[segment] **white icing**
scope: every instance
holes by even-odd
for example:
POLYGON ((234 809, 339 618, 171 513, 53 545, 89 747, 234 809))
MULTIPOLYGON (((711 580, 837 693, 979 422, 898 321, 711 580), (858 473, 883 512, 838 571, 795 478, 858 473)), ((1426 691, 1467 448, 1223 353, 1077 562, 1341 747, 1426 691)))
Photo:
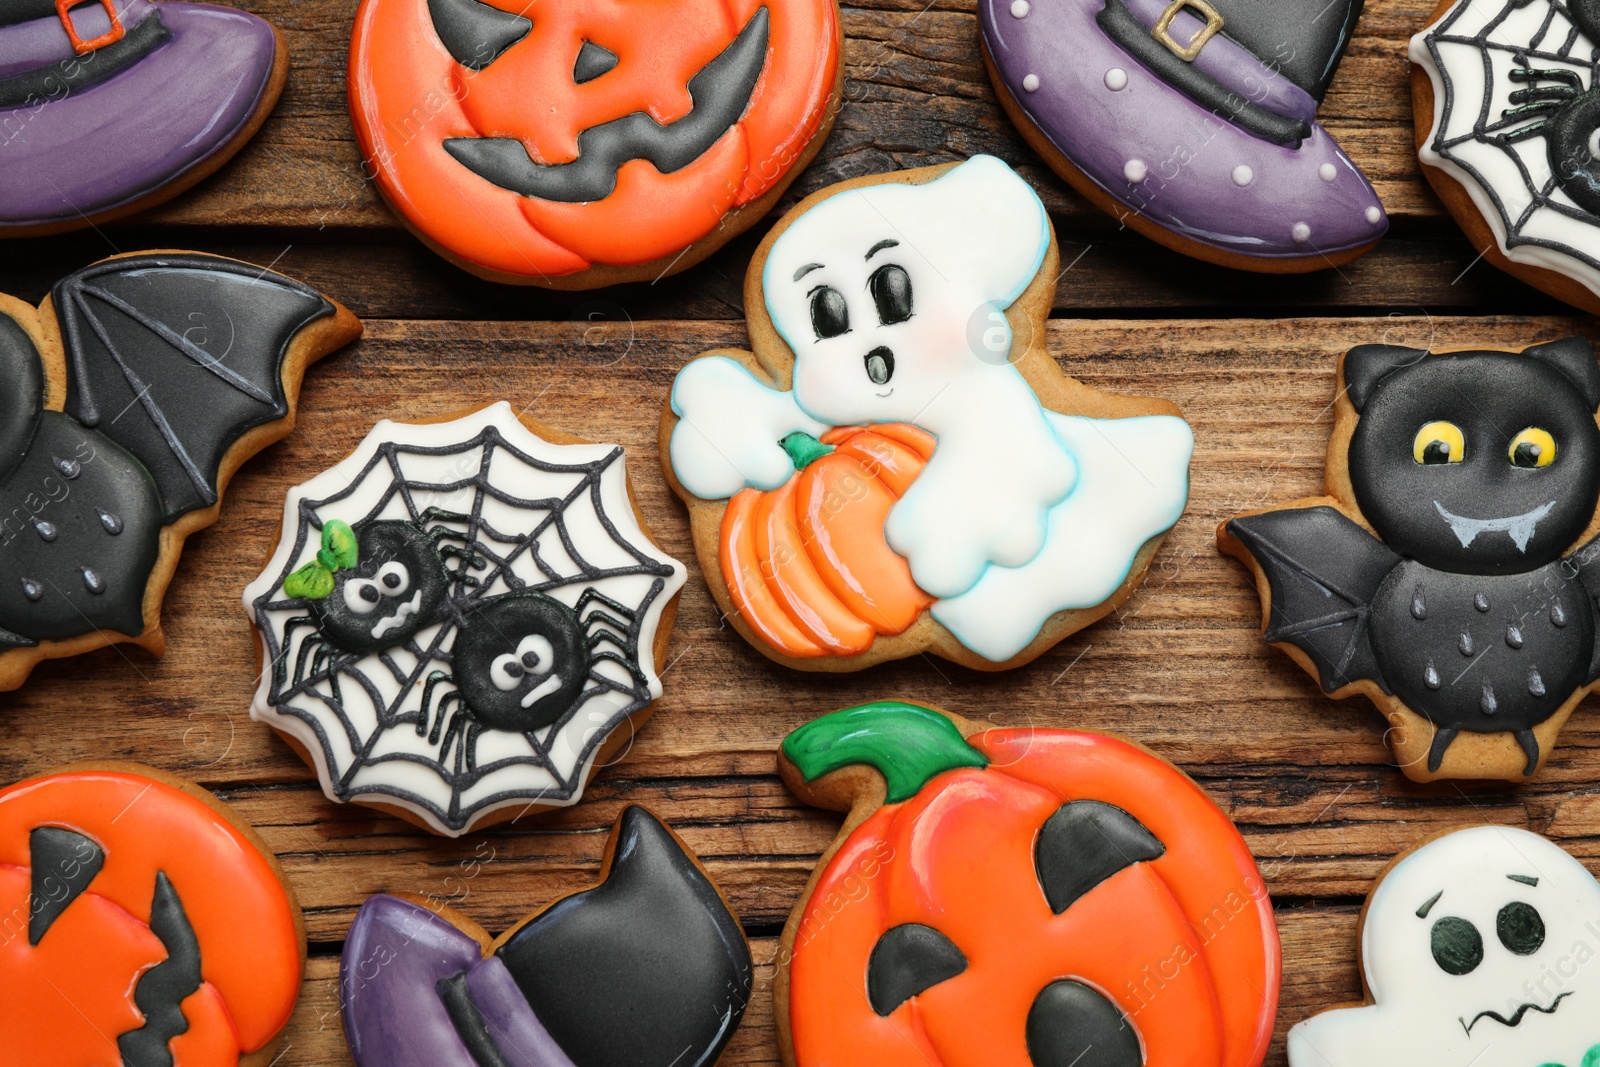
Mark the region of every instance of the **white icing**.
POLYGON ((727 499, 747 485, 770 491, 780 487, 794 474, 793 462, 778 442, 793 432, 805 432, 819 437, 828 427, 800 409, 793 392, 774 390, 758 381, 746 367, 728 357, 713 356, 689 362, 675 379, 670 398, 671 408, 680 419, 671 436, 670 449, 675 473, 686 490, 703 499, 727 499))
POLYGON ((1552 1064, 1580 1067, 1588 1050, 1600 1043, 1600 980, 1595 977, 1595 961, 1600 949, 1600 887, 1582 864, 1551 841, 1523 829, 1484 825, 1452 833, 1427 844, 1398 863, 1375 888, 1366 910, 1361 937, 1362 966, 1373 1005, 1327 1011, 1297 1025, 1287 1035, 1290 1067, 1382 1067, 1389 1064, 1423 1067, 1524 1067, 1552 1064), (1482 939, 1483 959, 1470 973, 1448 974, 1435 961, 1431 946, 1433 924, 1446 917, 1470 921, 1482 939), (1541 947, 1528 955, 1513 953, 1500 941, 1497 920, 1501 909, 1517 901, 1535 907, 1546 931, 1541 947), (1479 1014, 1490 1010, 1509 1020, 1528 1003, 1516 1027, 1479 1014), (1417 914, 1436 894, 1441 894, 1423 918, 1417 914), (1512 876, 1537 879, 1537 886, 1513 880, 1512 876))
POLYGON ((1241 187, 1248 187, 1254 180, 1254 171, 1249 165, 1239 164, 1232 171, 1232 179, 1235 185, 1241 187))
POLYGON ((1365 216, 1366 220, 1369 224, 1376 225, 1382 220, 1383 216, 1381 210, 1375 206, 1370 206, 1366 209, 1365 216))
MULTIPOLYGON (((347 727, 328 708, 325 689, 312 688, 278 705, 271 703, 274 669, 264 640, 262 675, 250 714, 293 737, 310 754, 328 797, 339 800, 333 784, 359 765, 346 796, 397 804, 421 817, 434 831, 455 837, 502 808, 576 803, 582 789, 564 795, 565 784, 586 778, 600 741, 619 726, 632 693, 597 691, 559 731, 549 727, 535 735, 549 748, 551 770, 525 762, 487 771, 457 797, 463 810, 484 803, 466 826, 449 827, 423 804, 449 809, 453 790, 438 770, 439 743, 417 734, 414 722, 383 725, 387 708, 409 712, 420 706, 423 684, 404 685, 376 654, 362 657, 352 665, 375 686, 382 705, 353 676, 343 677, 340 688, 347 727), (383 762, 359 760, 357 748, 371 739, 371 755, 403 757, 383 762)), ((616 454, 616 445, 555 445, 524 428, 509 404, 500 402, 452 422, 420 425, 380 421, 347 459, 288 492, 280 541, 265 571, 243 593, 246 610, 292 665, 315 629, 300 625, 285 635, 286 621, 306 611, 298 602, 256 613, 256 601, 281 602, 283 577, 315 558, 318 543, 313 535, 300 542, 303 507, 310 507, 321 521, 411 518, 387 463, 361 474, 386 441, 424 448, 456 448, 492 427, 511 446, 543 462, 568 465, 598 462, 616 454)), ((685 567, 656 548, 639 526, 627 490, 624 460, 619 456, 602 469, 594 496, 581 492, 563 512, 563 526, 592 569, 607 570, 638 565, 636 554, 668 569, 663 588, 640 618, 637 658, 651 699, 662 691, 652 650, 664 607, 685 583, 685 567), (621 543, 605 530, 600 513, 609 519, 621 543)), ((475 497, 470 479, 484 469, 490 485, 526 500, 562 498, 582 482, 582 472, 539 470, 498 446, 485 469, 482 445, 434 456, 398 452, 394 460, 410 483, 432 487, 412 491, 417 510, 471 511, 475 497)), ((627 606, 642 603, 656 577, 638 573, 606 576, 577 585, 556 585, 547 594, 573 607, 585 588, 592 587, 627 606)), ((481 501, 483 522, 509 537, 528 534, 548 515, 484 494, 481 501)), ((485 729, 475 747, 479 769, 503 759, 525 759, 536 749, 523 733, 485 729)), ((485 597, 511 591, 510 579, 537 586, 547 580, 531 552, 523 551, 480 592, 485 597)), ((552 524, 538 541, 540 559, 559 575, 580 571, 552 524)), ((433 668, 402 645, 385 651, 402 676, 424 675, 433 668)), ((624 667, 598 659, 591 671, 631 689, 635 684, 624 667)), ((442 629, 435 623, 418 632, 415 642, 425 650, 442 629)), ((448 652, 454 630, 440 649, 448 652)))
POLYGON ((1302 221, 1294 224, 1291 230, 1291 237, 1297 243, 1303 244, 1309 242, 1311 235, 1311 229, 1309 225, 1302 221))
MULTIPOLYGON (((1170 416, 1100 421, 1048 412, 1008 358, 1013 340, 1004 312, 1036 276, 1050 242, 1049 219, 1033 190, 999 160, 980 156, 924 185, 883 184, 854 189, 826 199, 785 230, 767 256, 763 292, 775 327, 795 354, 793 398, 799 410, 826 427, 906 421, 932 433, 939 443, 927 467, 890 511, 885 531, 890 546, 908 560, 916 583, 939 600, 933 615, 967 647, 993 661, 1009 659, 1027 645, 1052 613, 1102 603, 1125 579, 1140 546, 1175 523, 1185 503, 1192 434, 1186 422, 1170 416), (904 322, 881 326, 868 281, 885 264, 898 265, 911 279, 913 314, 904 322), (822 285, 836 290, 849 309, 850 332, 824 340, 814 336, 810 297, 822 285), (895 354, 893 374, 880 385, 869 378, 866 356, 882 347, 895 354), (899 243, 867 257, 885 239, 899 243)), ((698 428, 689 440, 777 440, 793 418, 768 421, 752 433, 747 412, 725 407, 745 394, 730 372, 690 372, 716 358, 691 362, 673 389, 674 411, 695 411, 698 428)), ((725 471, 754 467, 742 453, 734 463, 696 446, 681 448, 676 430, 669 450, 673 470, 684 486, 715 482, 720 499, 749 484, 768 490, 784 480, 730 484, 725 471)))
POLYGON ((1322 181, 1331 183, 1337 178, 1337 168, 1330 162, 1324 162, 1319 168, 1318 173, 1322 181))
POLYGON ((1024 90, 1031 93, 1037 91, 1041 84, 1038 75, 1030 73, 1023 77, 1023 86, 1024 90))
MULTIPOLYGON (((1419 156, 1424 164, 1441 169, 1461 184, 1493 234, 1500 252, 1513 262, 1557 271, 1600 295, 1600 219, 1579 211, 1576 218, 1547 205, 1536 207, 1523 180, 1523 168, 1532 184, 1543 190, 1554 184, 1545 137, 1535 136, 1501 147, 1472 139, 1473 127, 1483 113, 1502 133, 1535 120, 1507 126, 1502 117, 1511 104, 1510 93, 1532 87, 1532 83, 1511 81, 1510 71, 1527 67, 1574 71, 1585 87, 1592 81, 1589 59, 1597 47, 1579 34, 1562 7, 1545 0, 1532 0, 1519 7, 1504 0, 1463 0, 1410 40, 1409 58, 1428 75, 1433 89, 1435 113, 1419 156), (1507 223, 1493 201, 1497 194, 1511 219, 1528 218, 1518 231, 1525 238, 1549 241, 1561 247, 1508 243, 1507 223), (1447 38, 1477 34, 1493 21, 1493 49, 1447 38), (1445 39, 1438 40, 1438 65, 1427 45, 1441 23, 1458 14, 1445 39), (1449 150, 1455 159, 1447 158, 1434 148, 1438 139, 1461 141, 1449 150)), ((1554 199, 1572 209, 1572 201, 1557 189, 1554 199)))
POLYGON ((1128 85, 1128 74, 1124 69, 1113 67, 1106 72, 1103 81, 1106 88, 1114 92, 1123 90, 1128 85))
POLYGON ((1144 161, 1137 159, 1131 159, 1124 164, 1124 177, 1130 184, 1140 184, 1145 180, 1148 174, 1148 166, 1144 161))
POLYGON ((1010 12, 1014 18, 1023 19, 1029 14, 1031 7, 1029 0, 1013 0, 1010 8, 1010 12))

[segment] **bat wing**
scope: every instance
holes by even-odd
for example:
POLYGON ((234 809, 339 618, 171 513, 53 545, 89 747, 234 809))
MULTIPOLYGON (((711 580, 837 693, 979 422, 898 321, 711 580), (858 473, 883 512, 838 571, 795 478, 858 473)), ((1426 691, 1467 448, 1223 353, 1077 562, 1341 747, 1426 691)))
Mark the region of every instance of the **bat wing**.
POLYGON ((291 343, 304 327, 337 311, 317 290, 241 262, 196 254, 153 254, 110 259, 62 279, 51 294, 67 351, 70 383, 64 411, 83 425, 99 430, 127 449, 149 470, 159 488, 166 524, 218 502, 220 472, 230 449, 251 429, 286 418, 300 369, 291 366, 291 343))
POLYGON ((1371 679, 1387 690, 1370 645, 1369 605, 1381 582, 1401 559, 1367 531, 1332 507, 1320 506, 1267 512, 1231 520, 1224 527, 1228 550, 1255 563, 1269 588, 1270 608, 1265 637, 1271 643, 1289 643, 1304 652, 1314 664, 1323 690, 1330 693, 1360 679, 1371 679))

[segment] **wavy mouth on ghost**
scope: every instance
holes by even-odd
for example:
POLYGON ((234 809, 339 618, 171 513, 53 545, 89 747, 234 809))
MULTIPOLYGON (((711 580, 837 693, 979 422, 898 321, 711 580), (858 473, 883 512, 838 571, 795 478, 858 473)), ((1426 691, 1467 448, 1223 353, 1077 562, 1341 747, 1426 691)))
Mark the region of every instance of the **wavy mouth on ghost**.
POLYGON ((1464 548, 1470 547, 1478 535, 1483 533, 1504 532, 1509 535, 1520 551, 1526 551, 1526 545, 1534 534, 1538 523, 1554 508, 1556 501, 1552 501, 1518 515, 1488 519, 1479 519, 1458 515, 1444 507, 1439 501, 1435 500, 1433 505, 1464 548))
POLYGON ((371 634, 374 639, 382 638, 391 631, 402 627, 405 620, 417 614, 421 608, 422 591, 419 589, 410 600, 401 604, 393 614, 378 621, 372 629, 371 634))
POLYGON ((1474 1026, 1480 1021, 1487 1018, 1508 1027, 1515 1027, 1521 1024, 1525 1016, 1530 1010, 1545 1015, 1554 1014, 1563 999, 1571 995, 1571 991, 1559 993, 1547 1008, 1531 1002, 1525 1002, 1508 1018, 1492 1010, 1481 1011, 1469 1022, 1463 1017, 1459 1019, 1469 1037, 1474 1026))

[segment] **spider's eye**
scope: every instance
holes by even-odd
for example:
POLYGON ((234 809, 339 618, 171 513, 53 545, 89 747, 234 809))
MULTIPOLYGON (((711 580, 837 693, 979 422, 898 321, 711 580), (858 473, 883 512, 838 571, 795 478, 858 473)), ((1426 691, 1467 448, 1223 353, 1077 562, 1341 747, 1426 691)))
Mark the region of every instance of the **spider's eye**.
POLYGON ((1482 962, 1484 953, 1482 937, 1474 924, 1467 920, 1456 917, 1447 917, 1436 920, 1431 931, 1431 946, 1433 956, 1438 966, 1448 974, 1458 976, 1470 973, 1482 962))
POLYGON ((848 332, 850 328, 848 308, 844 297, 834 288, 822 287, 812 292, 810 306, 812 323, 815 335, 819 340, 833 338, 848 332))
POLYGON ((1557 452, 1556 444, 1553 437, 1548 431, 1535 427, 1530 427, 1522 430, 1513 438, 1508 449, 1508 460, 1513 466, 1521 468, 1544 468, 1554 462, 1557 452))
POLYGON ((516 655, 509 653, 497 656, 490 666, 490 678, 497 689, 507 692, 517 688, 526 672, 516 655))
POLYGON ((505 653, 495 658, 490 667, 490 679, 500 691, 509 692, 519 687, 527 675, 548 674, 554 660, 554 650, 551 641, 542 635, 530 634, 520 640, 514 652, 505 653))
POLYGON ((551 641, 542 635, 531 634, 521 638, 516 651, 521 663, 529 673, 542 670, 548 672, 554 660, 554 649, 551 641))
POLYGON ((1496 924, 1498 937, 1504 946, 1515 954, 1524 956, 1533 954, 1543 945, 1545 937, 1545 927, 1538 911, 1531 905, 1518 901, 1506 905, 1498 912, 1496 924))
POLYGON ((912 316, 912 288, 910 279, 903 267, 893 264, 886 264, 873 273, 869 281, 869 288, 875 302, 881 325, 892 325, 907 321, 912 316))
POLYGON ((410 589, 411 577, 408 568, 398 561, 392 561, 380 567, 374 579, 384 595, 392 597, 402 595, 410 589))
POLYGON ((1462 431, 1456 424, 1446 421, 1435 421, 1426 424, 1419 430, 1414 440, 1413 457, 1418 464, 1441 464, 1462 462, 1465 457, 1464 436, 1462 431))
POLYGON ((370 614, 376 607, 382 596, 375 582, 369 579, 352 579, 345 583, 342 592, 343 601, 347 609, 357 615, 370 614))

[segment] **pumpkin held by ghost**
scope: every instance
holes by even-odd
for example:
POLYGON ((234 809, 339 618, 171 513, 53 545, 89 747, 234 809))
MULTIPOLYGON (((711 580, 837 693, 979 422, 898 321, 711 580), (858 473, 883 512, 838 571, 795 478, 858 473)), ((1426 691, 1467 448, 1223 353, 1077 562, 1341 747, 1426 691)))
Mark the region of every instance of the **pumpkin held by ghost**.
POLYGON ((843 81, 837 0, 539 0, 363 0, 355 24, 349 72, 350 106, 358 138, 377 186, 405 223, 435 250, 471 272, 498 281, 574 290, 658 277, 690 267, 761 218, 814 155, 831 126, 843 81))

